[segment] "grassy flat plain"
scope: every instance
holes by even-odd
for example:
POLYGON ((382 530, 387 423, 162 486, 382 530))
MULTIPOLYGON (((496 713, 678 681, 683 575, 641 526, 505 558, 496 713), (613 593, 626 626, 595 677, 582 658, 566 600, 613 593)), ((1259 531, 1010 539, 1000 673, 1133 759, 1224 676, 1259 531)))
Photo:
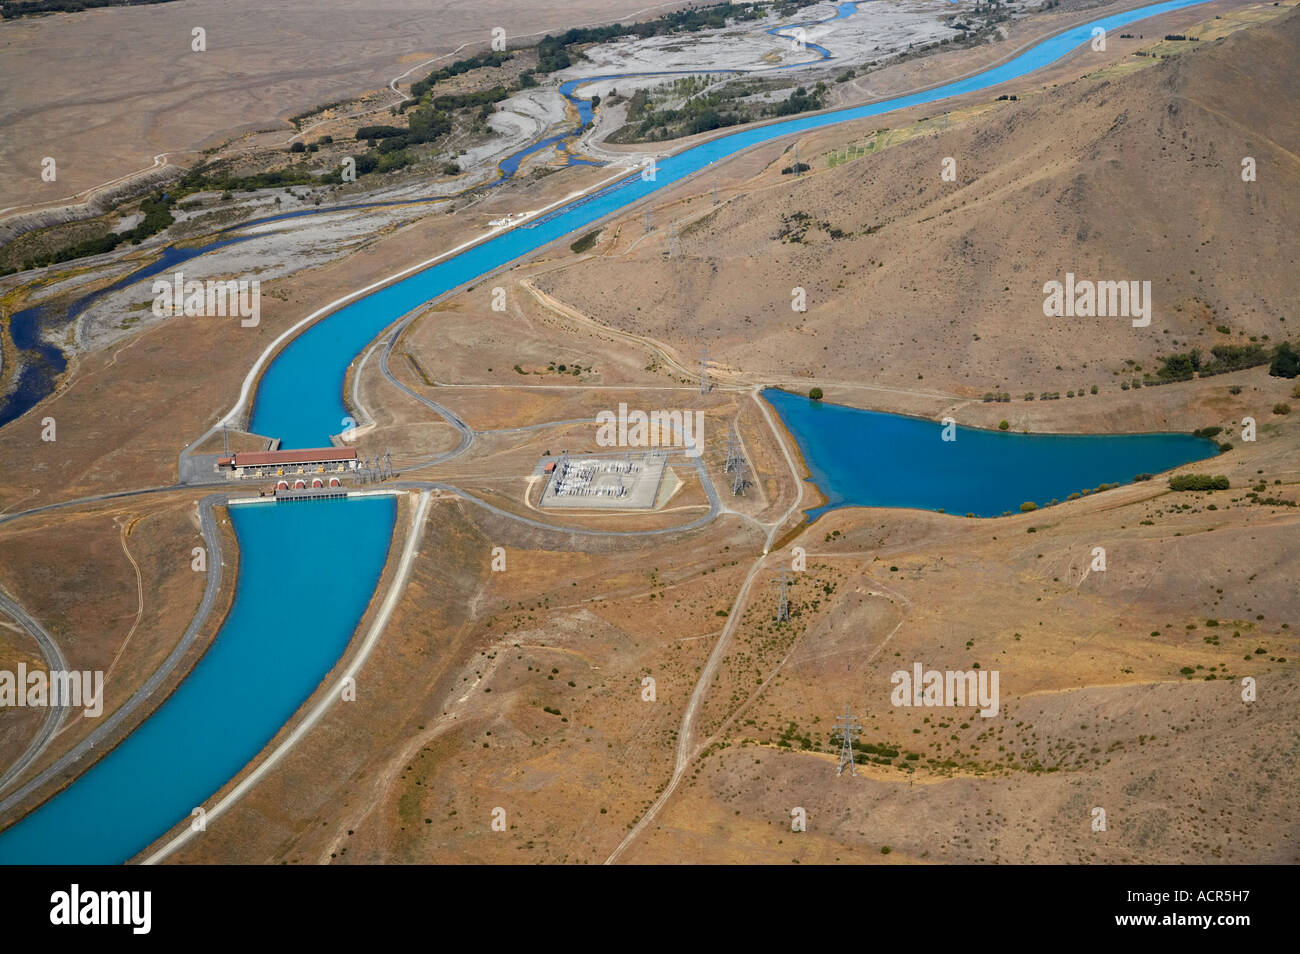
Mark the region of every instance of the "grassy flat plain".
POLYGON ((150 166, 157 154, 170 153, 174 161, 187 161, 238 133, 279 128, 286 139, 294 133, 288 118, 318 105, 383 88, 402 71, 465 45, 486 46, 496 26, 514 37, 629 16, 655 5, 637 0, 494 0, 430 4, 419 0, 395 0, 376 7, 336 0, 284 6, 249 0, 191 0, 145 7, 89 10, 78 14, 17 19, 0 24, 0 55, 8 75, 36 78, 30 82, 7 84, 0 120, 7 133, 0 145, 0 163, 17 172, 0 182, 0 209, 57 201, 150 166), (41 158, 51 155, 58 160, 59 178, 54 184, 40 181, 41 158), (194 28, 206 29, 207 50, 191 52, 194 28))

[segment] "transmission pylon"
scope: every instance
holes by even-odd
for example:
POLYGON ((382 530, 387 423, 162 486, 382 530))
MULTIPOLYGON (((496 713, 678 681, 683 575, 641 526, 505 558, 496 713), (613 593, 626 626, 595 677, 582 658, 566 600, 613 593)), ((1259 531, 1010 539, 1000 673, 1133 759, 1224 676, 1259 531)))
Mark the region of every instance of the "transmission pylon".
POLYGON ((733 496, 744 496, 747 483, 748 465, 742 457, 735 464, 733 475, 733 483, 732 490, 733 496))
POLYGON ((647 234, 651 229, 651 215, 650 210, 646 209, 644 215, 644 230, 647 234))
POLYGON ((676 258, 680 253, 680 247, 678 239, 678 235, 675 223, 670 223, 670 233, 668 245, 668 258, 671 260, 676 258))
POLYGON ((708 372, 708 352, 707 347, 703 347, 701 354, 700 373, 699 384, 700 394, 707 394, 711 388, 708 372))
POLYGON ((737 434, 734 425, 729 432, 728 439, 727 454, 723 472, 731 473, 737 465, 743 461, 743 456, 737 434))
POLYGON ((837 778, 841 775, 846 763, 852 777, 856 777, 856 771, 852 746, 856 736, 861 730, 861 726, 858 720, 851 715, 850 707, 846 705, 845 713, 836 717, 836 725, 841 741, 839 764, 837 768, 837 778))
POLYGON ((716 180, 713 184, 713 204, 714 206, 718 205, 719 201, 718 196, 718 188, 716 180))

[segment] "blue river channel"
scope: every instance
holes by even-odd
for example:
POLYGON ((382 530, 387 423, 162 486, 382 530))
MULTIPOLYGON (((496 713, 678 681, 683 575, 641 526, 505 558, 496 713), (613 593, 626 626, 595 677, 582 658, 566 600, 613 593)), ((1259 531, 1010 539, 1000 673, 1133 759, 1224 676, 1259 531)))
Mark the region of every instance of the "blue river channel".
MULTIPOLYGON (((357 627, 382 571, 396 518, 393 498, 230 507, 241 560, 233 607, 212 646, 169 699, 131 735, 62 792, 0 835, 0 863, 121 863, 140 852, 230 780, 274 737, 337 661, 357 627)), ((788 135, 988 88, 1034 71, 1088 42, 1095 25, 1110 29, 1205 0, 1170 0, 1087 23, 1035 46, 1001 66, 941 87, 878 103, 736 131, 659 161, 653 179, 638 173, 360 299, 330 314, 289 343, 269 365, 255 394, 251 430, 281 439, 284 448, 322 446, 344 427, 343 382, 348 366, 384 329, 413 309, 634 203, 741 150, 788 135)), ((845 501, 994 513, 1054 496, 1209 456, 1213 445, 1177 435, 1080 438, 1029 438, 962 430, 955 452, 970 455, 960 478, 986 488, 967 497, 958 480, 945 480, 925 458, 890 450, 891 442, 939 454, 939 437, 906 430, 937 425, 879 414, 857 445, 858 465, 819 449, 818 434, 830 435, 839 425, 815 426, 790 409, 800 400, 807 415, 871 414, 828 406, 807 409, 807 399, 788 398, 789 423, 823 489, 845 501), (979 474, 1014 458, 1040 479, 1019 485, 1020 471, 985 481, 979 474), (865 494, 846 481, 886 467, 896 488, 875 479, 865 494), (877 428, 899 428, 904 437, 877 428)), ((787 398, 768 393, 778 411, 787 398)))
POLYGON ((808 512, 811 518, 843 505, 941 510, 957 515, 996 516, 1017 511, 1025 501, 1043 505, 1107 483, 1130 483, 1138 474, 1153 474, 1218 454, 1214 442, 1187 434, 1165 433, 1118 435, 1039 435, 956 427, 954 441, 942 440, 943 425, 933 421, 830 404, 769 387, 763 393, 797 443, 813 481, 828 499, 826 504, 808 512))
POLYGON ((387 557, 396 515, 395 497, 380 496, 293 504, 261 504, 228 508, 241 549, 235 601, 216 641, 172 695, 123 742, 59 794, 0 835, 0 864, 115 864, 127 861, 206 801, 256 756, 310 695, 340 658, 368 605, 387 557))

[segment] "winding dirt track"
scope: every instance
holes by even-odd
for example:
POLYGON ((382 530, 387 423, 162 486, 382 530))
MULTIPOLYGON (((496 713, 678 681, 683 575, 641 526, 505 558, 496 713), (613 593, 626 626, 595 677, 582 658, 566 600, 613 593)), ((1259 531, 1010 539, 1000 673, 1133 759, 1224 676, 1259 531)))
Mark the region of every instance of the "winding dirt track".
POLYGON ((786 461, 796 488, 795 499, 782 517, 770 525, 763 552, 751 566, 729 611, 727 620, 701 672, 684 712, 679 730, 674 771, 669 783, 606 860, 605 864, 615 863, 631 844, 652 822, 679 785, 691 763, 704 746, 694 746, 695 722, 700 706, 723 656, 731 636, 743 615, 743 610, 754 580, 764 568, 775 536, 802 504, 804 491, 800 472, 769 409, 759 397, 757 385, 752 392, 752 398, 761 410, 786 461))

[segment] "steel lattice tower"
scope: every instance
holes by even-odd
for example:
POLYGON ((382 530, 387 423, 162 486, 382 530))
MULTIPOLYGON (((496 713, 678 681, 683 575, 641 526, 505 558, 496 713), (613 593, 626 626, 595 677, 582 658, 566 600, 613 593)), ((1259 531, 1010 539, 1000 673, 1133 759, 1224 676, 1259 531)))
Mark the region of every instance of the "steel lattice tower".
POLYGON ((700 374, 699 385, 701 394, 706 394, 711 389, 711 385, 708 374, 708 350, 705 346, 701 351, 700 374))
POLYGON ((779 598, 777 614, 776 618, 778 622, 785 621, 789 621, 790 617, 789 607, 787 569, 782 565, 779 581, 779 598))
POLYGON ((839 764, 837 768, 837 778, 841 775, 846 763, 849 767, 851 776, 856 778, 856 773, 852 745, 856 735, 861 731, 861 726, 858 720, 852 716, 850 707, 846 705, 845 713, 836 717, 836 725, 841 737, 841 742, 839 764))
POLYGON ((737 460, 734 466, 732 492, 734 496, 743 496, 745 493, 745 488, 748 482, 747 479, 748 468, 746 463, 742 457, 741 459, 737 460))
POLYGON ((729 432, 727 452, 726 460, 724 466, 724 472, 730 473, 743 459, 737 434, 734 425, 729 432))

